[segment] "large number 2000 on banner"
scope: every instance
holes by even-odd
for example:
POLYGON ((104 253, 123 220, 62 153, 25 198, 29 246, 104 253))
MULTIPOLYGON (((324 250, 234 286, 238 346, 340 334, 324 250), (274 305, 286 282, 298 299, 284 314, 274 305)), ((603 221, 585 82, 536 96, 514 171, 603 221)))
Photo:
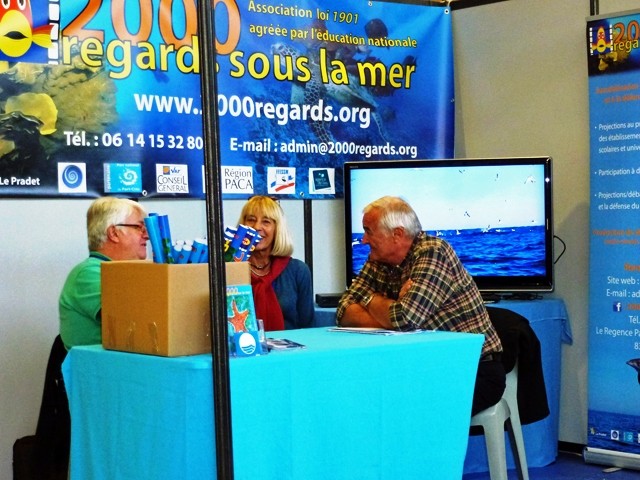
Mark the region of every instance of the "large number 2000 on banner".
MULTIPOLYGON (((263 3, 244 0, 214 0, 218 96, 210 101, 219 114, 222 191, 228 199, 257 193, 283 195, 292 198, 331 198, 342 194, 341 166, 345 160, 450 157, 453 153, 453 90, 450 16, 448 8, 385 2, 346 3, 335 0, 263 3)), ((91 196, 110 194, 133 196, 204 197, 202 106, 200 95, 200 53, 195 0, 151 0, 98 2, 60 1, 60 28, 50 28, 49 63, 28 63, 36 60, 16 57, 0 67, 0 175, 0 196, 91 196)), ((34 21, 32 51, 43 38, 34 21)))
POLYGON ((589 367, 589 392, 588 445, 584 458, 594 457, 597 463, 640 467, 640 297, 640 35, 640 13, 621 16, 606 16, 590 19, 587 25, 590 106, 591 200, 589 367))

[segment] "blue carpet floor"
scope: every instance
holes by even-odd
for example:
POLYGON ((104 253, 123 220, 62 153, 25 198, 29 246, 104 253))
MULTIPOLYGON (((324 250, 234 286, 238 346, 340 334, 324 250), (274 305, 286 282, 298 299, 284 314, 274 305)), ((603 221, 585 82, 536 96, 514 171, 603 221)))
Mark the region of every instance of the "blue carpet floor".
MULTIPOLYGON (((555 462, 547 466, 539 468, 529 468, 529 480, 640 480, 640 471, 632 470, 600 465, 587 464, 580 453, 566 452, 560 451, 555 462)), ((477 473, 464 475, 462 480, 490 480, 490 477, 488 473, 477 473)), ((508 470, 508 476, 509 480, 517 480, 518 478, 516 470, 508 470)))

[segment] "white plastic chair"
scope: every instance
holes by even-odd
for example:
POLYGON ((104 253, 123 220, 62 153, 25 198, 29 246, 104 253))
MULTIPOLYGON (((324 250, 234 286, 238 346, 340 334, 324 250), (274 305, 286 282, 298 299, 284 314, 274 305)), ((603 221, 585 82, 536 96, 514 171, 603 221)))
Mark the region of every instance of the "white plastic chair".
POLYGON ((471 426, 481 426, 484 431, 491 480, 508 480, 504 431, 506 425, 519 480, 529 480, 526 456, 517 401, 518 367, 517 362, 514 368, 506 375, 506 387, 502 397, 498 403, 474 415, 471 420, 471 426))

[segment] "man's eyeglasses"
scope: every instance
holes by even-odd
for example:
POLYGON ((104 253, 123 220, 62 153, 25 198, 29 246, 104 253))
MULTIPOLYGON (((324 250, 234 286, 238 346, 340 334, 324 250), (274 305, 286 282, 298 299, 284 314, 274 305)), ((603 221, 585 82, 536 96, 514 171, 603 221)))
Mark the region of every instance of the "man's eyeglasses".
POLYGON ((146 229, 145 225, 139 224, 117 224, 114 226, 119 227, 126 227, 133 228, 137 230, 142 233, 142 232, 146 231, 146 229))

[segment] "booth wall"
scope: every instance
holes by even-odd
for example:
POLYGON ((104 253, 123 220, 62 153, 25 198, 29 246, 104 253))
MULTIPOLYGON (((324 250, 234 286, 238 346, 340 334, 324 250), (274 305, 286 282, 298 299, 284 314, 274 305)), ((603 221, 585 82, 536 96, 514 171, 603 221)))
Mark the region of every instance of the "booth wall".
MULTIPOLYGON (((555 158, 555 232, 567 244, 567 250, 556 266, 556 291, 551 295, 566 300, 574 339, 573 345, 564 347, 560 420, 560 441, 586 443, 586 380, 589 169, 588 144, 587 78, 585 52, 585 19, 589 14, 589 0, 562 2, 547 0, 513 0, 454 11, 457 115, 456 157, 547 154, 555 158)), ((87 255, 85 217, 90 200, 69 200, 3 199, 0 210, 0 238, 4 246, 0 251, 0 363, 3 371, 0 382, 0 479, 11 479, 13 440, 35 432, 49 348, 58 330, 57 299, 68 270, 87 255)), ((312 201, 314 292, 332 293, 341 291, 345 285, 343 210, 342 200, 312 201)), ((170 215, 173 238, 194 238, 206 233, 206 211, 204 201, 144 200, 146 209, 170 215)), ((304 260, 304 237, 311 226, 303 223, 303 202, 282 201, 296 243, 294 256, 304 260)), ((223 206, 225 223, 235 224, 243 201, 226 201, 223 206)), ((601 13, 632 9, 630 2, 601 1, 601 13)))

